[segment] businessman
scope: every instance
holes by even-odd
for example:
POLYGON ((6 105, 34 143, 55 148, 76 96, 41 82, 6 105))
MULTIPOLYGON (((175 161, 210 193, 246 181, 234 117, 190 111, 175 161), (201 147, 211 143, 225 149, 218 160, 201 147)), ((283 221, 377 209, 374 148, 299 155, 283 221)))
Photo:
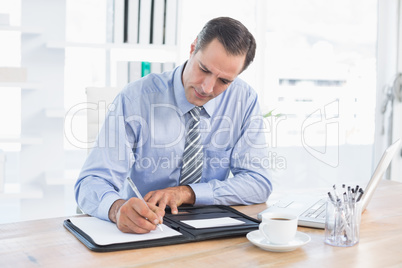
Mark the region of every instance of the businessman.
POLYGON ((255 39, 243 24, 236 20, 226 17, 211 19, 204 27, 190 46, 189 59, 182 65, 169 72, 161 74, 151 74, 127 85, 115 99, 109 110, 95 146, 88 155, 75 186, 76 201, 84 212, 102 219, 113 221, 122 232, 146 233, 155 229, 157 224, 162 223, 166 205, 171 208, 172 213, 177 213, 177 207, 184 204, 197 206, 219 204, 228 205, 261 203, 266 201, 272 190, 268 163, 268 151, 264 135, 264 124, 258 102, 258 96, 252 88, 238 77, 254 59, 256 46, 255 39), (131 178, 143 196, 147 204, 138 199, 127 183, 126 177, 131 178))

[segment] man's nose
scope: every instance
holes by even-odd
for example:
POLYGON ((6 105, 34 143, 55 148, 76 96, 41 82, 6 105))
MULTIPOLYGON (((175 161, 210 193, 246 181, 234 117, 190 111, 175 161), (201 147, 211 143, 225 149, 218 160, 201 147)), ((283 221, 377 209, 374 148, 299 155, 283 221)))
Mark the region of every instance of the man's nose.
POLYGON ((201 86, 203 93, 210 94, 213 90, 215 83, 215 79, 211 76, 207 76, 204 80, 201 86))

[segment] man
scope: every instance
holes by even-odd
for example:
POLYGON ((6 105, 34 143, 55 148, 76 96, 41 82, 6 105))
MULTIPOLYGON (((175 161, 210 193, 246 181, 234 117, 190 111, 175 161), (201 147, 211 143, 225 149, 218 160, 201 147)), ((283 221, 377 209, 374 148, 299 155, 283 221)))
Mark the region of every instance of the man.
POLYGON ((151 74, 137 81, 129 83, 116 98, 106 118, 105 123, 98 137, 97 144, 90 153, 83 167, 75 187, 77 203, 84 212, 102 219, 113 221, 122 232, 145 233, 155 229, 156 225, 163 221, 165 207, 170 206, 172 213, 177 213, 177 207, 184 204, 199 206, 217 204, 229 205, 261 203, 266 201, 272 189, 270 181, 267 162, 268 156, 264 135, 262 118, 257 99, 257 95, 251 87, 237 77, 254 59, 256 44, 254 38, 244 25, 234 19, 222 17, 208 22, 191 45, 189 60, 171 72, 160 74, 151 74), (136 197, 126 181, 128 175, 133 180, 146 201, 147 205, 136 197), (234 175, 229 179, 229 173, 234 175))

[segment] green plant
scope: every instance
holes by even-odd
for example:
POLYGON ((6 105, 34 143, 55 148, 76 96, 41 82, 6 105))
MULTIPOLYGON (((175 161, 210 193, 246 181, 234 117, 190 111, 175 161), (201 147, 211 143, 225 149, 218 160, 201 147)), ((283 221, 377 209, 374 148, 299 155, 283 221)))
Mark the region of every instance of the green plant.
POLYGON ((274 110, 276 109, 274 109, 265 114, 263 114, 264 119, 265 118, 273 116, 276 117, 280 117, 284 115, 280 113, 278 114, 274 114, 274 110))

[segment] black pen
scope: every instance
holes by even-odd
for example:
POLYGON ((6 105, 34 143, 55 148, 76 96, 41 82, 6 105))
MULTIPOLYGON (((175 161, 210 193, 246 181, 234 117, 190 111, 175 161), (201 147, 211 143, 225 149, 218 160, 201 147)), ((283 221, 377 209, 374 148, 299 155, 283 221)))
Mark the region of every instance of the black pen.
POLYGON ((361 187, 359 190, 359 195, 356 200, 356 202, 359 202, 361 198, 364 193, 363 189, 361 187))
POLYGON ((349 199, 350 199, 352 195, 351 188, 352 187, 348 186, 347 189, 349 199))
POLYGON ((336 185, 334 184, 333 186, 335 198, 338 199, 339 199, 336 189, 336 185))
POLYGON ((359 185, 356 185, 355 191, 356 195, 359 189, 359 185))
POLYGON ((333 198, 331 193, 329 192, 328 191, 328 195, 330 199, 334 204, 335 202, 334 198, 333 198))

